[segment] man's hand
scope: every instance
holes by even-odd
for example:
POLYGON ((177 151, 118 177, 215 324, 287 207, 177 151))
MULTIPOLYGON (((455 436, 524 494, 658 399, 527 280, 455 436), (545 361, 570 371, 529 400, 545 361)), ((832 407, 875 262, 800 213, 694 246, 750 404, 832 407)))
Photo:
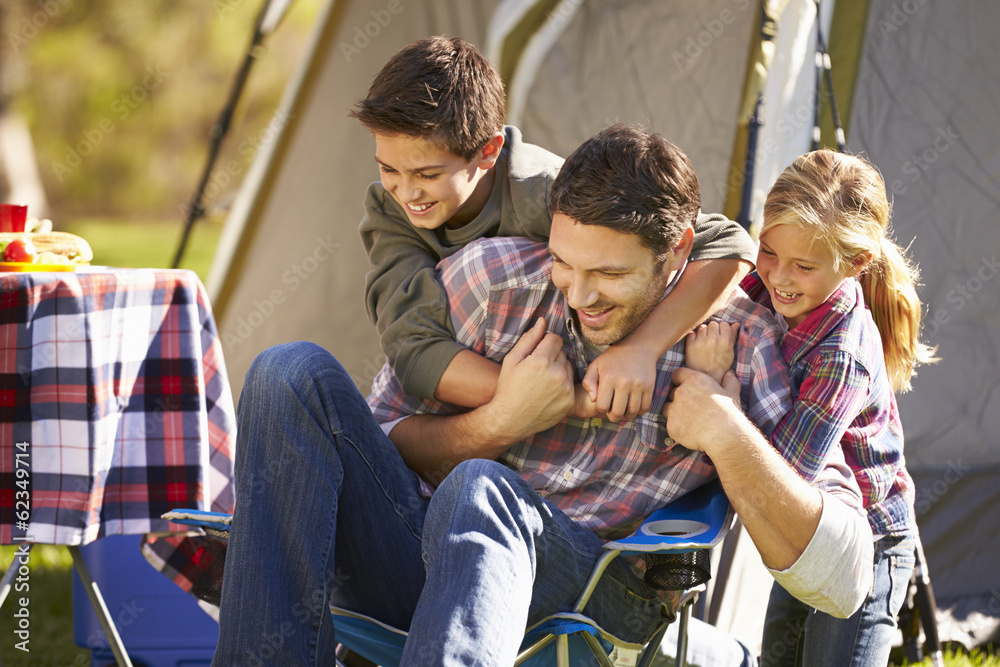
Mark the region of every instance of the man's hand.
POLYGON ((735 360, 735 347, 740 329, 740 323, 722 323, 713 321, 701 325, 695 330, 688 334, 686 340, 685 363, 687 367, 710 375, 717 383, 721 384, 726 371, 730 370, 735 360))
POLYGON ((672 439, 689 449, 703 451, 712 456, 712 449, 716 444, 732 442, 733 433, 739 431, 738 422, 747 422, 739 405, 740 382, 733 372, 726 373, 722 386, 706 374, 684 367, 675 370, 671 376, 674 387, 670 399, 664 407, 668 433, 672 439))
POLYGON ((521 440, 553 426, 564 418, 574 406, 575 397, 572 366, 562 351, 563 338, 553 333, 545 333, 545 320, 540 318, 533 327, 523 334, 504 359, 497 383, 497 391, 492 401, 484 407, 497 422, 499 431, 511 434, 513 441, 521 440))
POLYGON ((591 363, 582 383, 599 412, 606 413, 608 419, 616 423, 623 418, 632 419, 650 409, 655 386, 658 356, 655 352, 636 345, 630 345, 626 339, 606 349, 591 363))

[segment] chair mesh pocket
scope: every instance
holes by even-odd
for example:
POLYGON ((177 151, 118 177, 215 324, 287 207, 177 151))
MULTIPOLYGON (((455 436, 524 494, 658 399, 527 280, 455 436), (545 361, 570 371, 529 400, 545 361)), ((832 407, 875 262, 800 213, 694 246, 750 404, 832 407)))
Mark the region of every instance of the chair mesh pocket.
POLYGON ((198 598, 216 606, 220 606, 223 573, 228 542, 228 532, 206 529, 207 536, 190 538, 199 546, 192 560, 194 567, 189 573, 192 581, 191 594, 198 598))
POLYGON ((708 548, 692 552, 675 554, 649 554, 645 555, 646 569, 644 580, 646 584, 653 588, 661 590, 683 590, 697 586, 706 582, 711 578, 710 567, 710 557, 708 548))

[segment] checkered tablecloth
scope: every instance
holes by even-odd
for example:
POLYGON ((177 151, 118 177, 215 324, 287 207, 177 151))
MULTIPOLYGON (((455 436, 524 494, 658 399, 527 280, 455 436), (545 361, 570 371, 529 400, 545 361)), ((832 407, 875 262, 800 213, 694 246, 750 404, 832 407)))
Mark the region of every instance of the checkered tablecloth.
MULTIPOLYGON (((235 501, 231 480, 235 441, 235 413, 218 334, 205 290, 193 271, 83 267, 75 273, 0 273, 0 543, 9 544, 27 539, 41 543, 81 545, 107 535, 182 531, 186 528, 160 519, 162 513, 183 506, 231 513, 235 501)), ((144 549, 164 564, 174 561, 169 575, 182 585, 183 559, 198 555, 179 540, 156 540, 144 549)))

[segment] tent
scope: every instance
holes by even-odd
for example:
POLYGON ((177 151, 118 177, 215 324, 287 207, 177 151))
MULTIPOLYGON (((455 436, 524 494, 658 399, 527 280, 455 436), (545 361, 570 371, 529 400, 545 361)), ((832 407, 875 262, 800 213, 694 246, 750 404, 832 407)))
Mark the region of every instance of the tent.
MULTIPOLYGON (((306 52, 230 214, 208 281, 235 393, 254 355, 271 344, 309 338, 334 352, 364 391, 385 359, 363 307, 363 278, 367 265, 357 232, 365 186, 377 178, 371 138, 346 112, 391 54, 414 39, 434 34, 464 37, 486 52, 508 82, 509 120, 520 126, 526 139, 564 155, 597 130, 614 121, 637 121, 665 134, 689 153, 700 177, 705 210, 738 215, 748 144, 754 159, 751 215, 759 210, 764 192, 784 166, 811 147, 817 104, 822 143, 835 146, 832 108, 835 100, 851 152, 863 152, 881 169, 893 197, 895 234, 922 266, 927 340, 938 347, 941 363, 920 370, 913 391, 900 397, 909 467, 917 482, 917 513, 938 604, 942 639, 973 645, 995 638, 1000 620, 1000 572, 993 559, 1000 546, 1000 476, 1000 395, 997 386, 1000 351, 999 226, 995 220, 1000 202, 1000 80, 988 69, 1000 59, 1000 5, 964 0, 837 0, 703 0, 697 3, 632 0, 490 0, 466 3, 443 0, 331 0, 319 17, 306 52), (830 48, 833 98, 815 68, 817 24, 830 48), (757 132, 747 129, 758 93, 762 93, 757 132)), ((752 642, 759 629, 744 622, 762 615, 759 569, 752 555, 739 558, 718 621, 752 642)))

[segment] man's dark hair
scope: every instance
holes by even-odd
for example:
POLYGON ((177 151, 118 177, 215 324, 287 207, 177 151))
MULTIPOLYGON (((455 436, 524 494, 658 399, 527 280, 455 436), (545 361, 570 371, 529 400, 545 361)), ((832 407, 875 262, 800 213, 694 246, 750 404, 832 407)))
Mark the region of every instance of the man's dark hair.
POLYGON ((484 56, 469 43, 457 38, 452 39, 437 36, 413 42, 395 54, 375 77, 366 97, 358 101, 350 114, 373 133, 405 135, 424 138, 467 160, 471 160, 493 134, 503 130, 505 111, 504 87, 500 76, 484 56))
POLYGON ((651 249, 660 261, 678 243, 685 229, 693 225, 701 206, 699 186, 693 167, 684 152, 662 136, 634 125, 617 124, 603 130, 580 146, 565 162, 553 184, 549 200, 549 212, 563 214, 579 223, 604 226, 623 233, 638 235, 643 246, 651 249))

